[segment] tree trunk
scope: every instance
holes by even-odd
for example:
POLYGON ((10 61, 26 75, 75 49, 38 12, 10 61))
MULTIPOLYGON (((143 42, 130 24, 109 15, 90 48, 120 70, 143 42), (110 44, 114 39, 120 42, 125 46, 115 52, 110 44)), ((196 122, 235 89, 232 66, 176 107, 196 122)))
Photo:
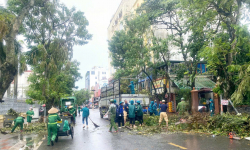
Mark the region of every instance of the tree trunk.
POLYGON ((18 92, 18 73, 17 73, 14 78, 14 98, 17 98, 18 92))

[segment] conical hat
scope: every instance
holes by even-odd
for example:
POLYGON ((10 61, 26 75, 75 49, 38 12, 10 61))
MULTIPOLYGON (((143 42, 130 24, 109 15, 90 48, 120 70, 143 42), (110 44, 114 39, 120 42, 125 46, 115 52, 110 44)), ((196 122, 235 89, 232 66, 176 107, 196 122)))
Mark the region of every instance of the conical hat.
POLYGON ((58 111, 59 110, 53 107, 47 112, 50 114, 57 113, 58 111))
POLYGON ((69 106, 69 108, 73 108, 73 106, 69 106))

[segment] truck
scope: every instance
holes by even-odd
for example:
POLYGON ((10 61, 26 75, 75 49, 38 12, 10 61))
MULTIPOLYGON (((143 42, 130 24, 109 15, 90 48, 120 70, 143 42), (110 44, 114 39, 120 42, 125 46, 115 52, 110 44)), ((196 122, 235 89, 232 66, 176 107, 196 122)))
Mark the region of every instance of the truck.
POLYGON ((135 103, 138 101, 140 101, 143 108, 146 109, 149 105, 149 99, 148 95, 144 94, 128 94, 121 91, 121 84, 120 80, 116 80, 101 88, 101 93, 100 97, 99 106, 100 117, 103 118, 103 117, 107 112, 109 108, 110 102, 110 100, 115 99, 116 99, 118 105, 120 102, 124 102, 126 99, 129 103, 132 99, 135 103))
MULTIPOLYGON (((71 106, 73 106, 76 110, 77 106, 77 101, 76 97, 63 97, 65 98, 61 98, 60 101, 60 112, 63 113, 61 112, 66 112, 67 111, 66 107, 71 106)), ((77 116, 77 111, 75 111, 75 116, 77 116)))

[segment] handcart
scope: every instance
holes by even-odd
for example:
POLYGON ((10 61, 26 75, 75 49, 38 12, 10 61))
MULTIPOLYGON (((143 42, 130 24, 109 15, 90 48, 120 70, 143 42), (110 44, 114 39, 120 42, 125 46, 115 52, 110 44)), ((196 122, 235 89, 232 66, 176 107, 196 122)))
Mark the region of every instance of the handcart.
POLYGON ((71 120, 72 116, 61 116, 61 121, 57 121, 57 124, 61 125, 60 126, 58 129, 57 134, 57 138, 56 136, 55 142, 58 142, 58 137, 61 136, 67 136, 71 135, 72 140, 74 136, 74 131, 72 119, 71 120), (69 128, 70 128, 69 130, 64 132, 63 129, 65 121, 66 120, 67 120, 69 124, 69 128))

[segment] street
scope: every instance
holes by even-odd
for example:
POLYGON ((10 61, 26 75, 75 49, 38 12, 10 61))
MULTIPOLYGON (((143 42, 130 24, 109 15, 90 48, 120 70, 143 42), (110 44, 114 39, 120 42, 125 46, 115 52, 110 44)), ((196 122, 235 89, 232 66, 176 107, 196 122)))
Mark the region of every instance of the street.
POLYGON ((222 137, 218 136, 217 137, 213 137, 209 135, 187 134, 178 134, 174 133, 158 134, 151 136, 147 136, 137 135, 131 134, 126 128, 124 132, 112 133, 108 132, 109 125, 109 121, 99 117, 99 113, 98 109, 90 110, 90 118, 101 127, 95 128, 93 124, 89 121, 89 129, 82 129, 82 117, 78 116, 76 117, 77 123, 75 129, 74 139, 72 140, 70 136, 66 137, 59 137, 58 143, 53 146, 47 146, 47 139, 45 139, 38 150, 45 150, 49 149, 58 150, 78 150, 83 149, 100 150, 98 149, 105 150, 152 150, 150 149, 159 150, 177 150, 181 149, 200 150, 248 150, 250 147, 250 141, 243 140, 239 141, 235 140, 230 140, 226 137, 222 137))

